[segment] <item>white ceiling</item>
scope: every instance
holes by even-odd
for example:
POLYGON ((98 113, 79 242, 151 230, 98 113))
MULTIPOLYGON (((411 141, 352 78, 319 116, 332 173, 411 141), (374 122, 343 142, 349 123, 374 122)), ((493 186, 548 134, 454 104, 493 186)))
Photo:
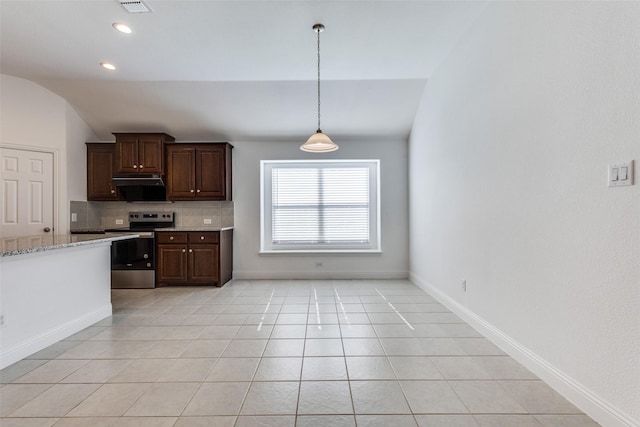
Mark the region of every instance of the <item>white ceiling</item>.
POLYGON ((145 0, 154 12, 147 14, 129 14, 116 0, 48 1, 22 0, 0 0, 1 72, 37 82, 68 100, 101 140, 112 140, 111 132, 158 131, 170 133, 180 140, 303 140, 316 130, 316 33, 310 28, 318 21, 327 27, 321 35, 322 69, 322 129, 336 141, 376 137, 407 139, 426 80, 483 10, 485 1, 344 1, 145 0), (117 21, 128 23, 135 32, 127 36, 114 30, 110 24, 117 21), (98 66, 101 61, 111 61, 119 68, 111 73, 98 66))

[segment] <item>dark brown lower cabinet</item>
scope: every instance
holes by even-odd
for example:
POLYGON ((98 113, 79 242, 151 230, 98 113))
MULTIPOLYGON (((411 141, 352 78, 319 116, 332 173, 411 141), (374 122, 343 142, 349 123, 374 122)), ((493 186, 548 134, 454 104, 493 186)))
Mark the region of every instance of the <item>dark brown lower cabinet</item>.
POLYGON ((232 237, 233 230, 222 230, 224 231, 182 232, 156 232, 157 252, 156 286, 179 285, 210 285, 221 286, 232 278, 232 237))

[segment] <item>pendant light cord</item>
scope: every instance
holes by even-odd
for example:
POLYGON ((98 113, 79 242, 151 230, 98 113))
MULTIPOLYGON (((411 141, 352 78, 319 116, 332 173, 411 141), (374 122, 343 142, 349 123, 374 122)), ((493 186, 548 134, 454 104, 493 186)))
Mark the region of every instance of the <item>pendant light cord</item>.
POLYGON ((320 87, 320 37, 321 27, 316 30, 317 34, 317 83, 318 105, 318 132, 321 132, 320 122, 321 118, 321 114, 320 87))

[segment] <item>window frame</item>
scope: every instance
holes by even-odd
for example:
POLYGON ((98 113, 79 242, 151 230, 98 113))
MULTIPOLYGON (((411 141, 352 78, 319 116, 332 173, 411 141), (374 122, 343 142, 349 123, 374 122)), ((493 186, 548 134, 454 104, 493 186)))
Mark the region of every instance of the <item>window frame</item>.
POLYGON ((380 159, 357 159, 339 160, 324 159, 320 160, 260 160, 260 254, 294 254, 317 253, 382 253, 381 238, 380 179, 380 159), (311 167, 315 165, 346 167, 352 166, 361 167, 366 166, 369 170, 369 234, 370 240, 368 244, 359 244, 353 245, 320 243, 287 245, 283 244, 273 244, 272 235, 272 220, 273 216, 272 203, 272 172, 273 168, 282 165, 289 167, 302 166, 311 167))

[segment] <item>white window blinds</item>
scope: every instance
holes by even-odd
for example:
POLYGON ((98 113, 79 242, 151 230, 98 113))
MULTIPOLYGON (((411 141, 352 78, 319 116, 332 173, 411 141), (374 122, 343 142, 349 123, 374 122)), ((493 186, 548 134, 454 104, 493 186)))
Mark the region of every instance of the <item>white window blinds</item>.
POLYGON ((301 161, 289 162, 263 161, 262 166, 263 211, 262 220, 262 251, 286 250, 291 251, 326 250, 375 250, 379 249, 378 236, 378 177, 379 161, 301 161))

